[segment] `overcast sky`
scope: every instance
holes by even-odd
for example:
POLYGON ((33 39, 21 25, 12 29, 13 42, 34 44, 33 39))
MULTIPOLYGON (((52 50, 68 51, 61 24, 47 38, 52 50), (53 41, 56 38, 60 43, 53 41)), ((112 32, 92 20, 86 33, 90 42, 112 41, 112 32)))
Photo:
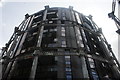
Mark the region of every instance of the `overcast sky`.
MULTIPOLYGON (((21 23, 24 18, 24 15, 27 13, 32 14, 41 10, 45 8, 44 7, 45 5, 49 5, 51 7, 64 7, 68 8, 69 6, 73 6, 75 10, 79 12, 84 14, 85 15, 89 15, 90 13, 93 17, 93 19, 99 27, 101 27, 105 36, 107 40, 111 45, 115 54, 118 55, 118 34, 115 32, 117 29, 115 24, 114 21, 109 18, 108 17, 108 13, 110 13, 111 12, 112 0, 25 0, 27 1, 21 0, 9 0, 9 3, 8 0, 2 0, 2 3, 0 3, 0 35, 0 48, 2 47, 7 43, 11 36, 13 32, 15 26, 17 26, 21 23)), ((117 12, 116 10, 116 14, 117 16, 117 12)))

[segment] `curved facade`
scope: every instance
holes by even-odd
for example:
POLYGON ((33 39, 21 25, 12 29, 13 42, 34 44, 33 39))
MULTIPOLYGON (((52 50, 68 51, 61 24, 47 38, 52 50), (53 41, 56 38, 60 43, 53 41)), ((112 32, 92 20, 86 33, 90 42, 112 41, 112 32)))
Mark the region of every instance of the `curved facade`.
POLYGON ((107 42, 102 33, 101 29, 97 27, 97 26, 93 21, 91 16, 85 16, 77 11, 73 10, 73 7, 65 8, 56 7, 52 8, 49 8, 49 6, 45 6, 45 9, 31 15, 27 14, 25 16, 25 20, 17 27, 15 27, 15 31, 9 41, 3 49, 2 54, 2 59, 3 67, 2 78, 3 80, 24 79, 29 80, 27 79, 36 80, 55 80, 59 79, 72 80, 78 79, 87 80, 99 80, 106 79, 110 80, 119 79, 120 77, 120 66, 117 60, 112 51, 110 46, 107 42))

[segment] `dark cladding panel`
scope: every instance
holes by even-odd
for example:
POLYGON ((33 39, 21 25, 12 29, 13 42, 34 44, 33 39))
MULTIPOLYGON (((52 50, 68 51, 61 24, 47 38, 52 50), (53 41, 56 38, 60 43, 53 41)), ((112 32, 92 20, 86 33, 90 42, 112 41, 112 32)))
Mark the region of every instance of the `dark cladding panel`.
POLYGON ((61 20, 62 18, 62 9, 60 8, 58 8, 58 19, 61 20))
POLYGON ((73 26, 70 26, 69 28, 70 32, 70 36, 71 40, 70 38, 71 42, 71 47, 76 48, 77 48, 76 40, 75 33, 73 26))
POLYGON ((64 79, 65 77, 65 62, 64 64, 65 61, 64 56, 58 56, 57 59, 58 59, 57 62, 57 71, 58 71, 57 75, 58 79, 64 79))
POLYGON ((71 56, 71 64, 72 68, 73 78, 83 78, 80 76, 83 76, 82 71, 82 66, 80 65, 83 65, 81 62, 80 58, 77 56, 71 56))
POLYGON ((65 9, 66 16, 66 20, 71 21, 71 17, 70 10, 69 9, 65 9))
POLYGON ((66 35, 67 47, 71 47, 71 43, 70 32, 70 28, 68 26, 64 28, 66 28, 66 35))

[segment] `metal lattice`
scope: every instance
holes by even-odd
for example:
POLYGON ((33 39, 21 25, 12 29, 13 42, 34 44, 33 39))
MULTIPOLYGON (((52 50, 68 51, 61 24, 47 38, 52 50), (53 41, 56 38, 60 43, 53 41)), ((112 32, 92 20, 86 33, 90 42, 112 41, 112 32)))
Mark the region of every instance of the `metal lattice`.
POLYGON ((93 21, 91 16, 85 16, 77 11, 73 10, 73 7, 65 8, 56 7, 54 8, 49 8, 49 6, 45 6, 45 9, 31 15, 27 14, 25 16, 25 20, 17 27, 15 27, 15 30, 12 36, 9 41, 6 45, 6 47, 3 47, 2 52, 1 63, 2 61, 2 79, 5 80, 21 79, 44 80, 64 79, 69 80, 81 79, 84 80, 101 80, 106 79, 111 80, 120 79, 120 66, 110 46, 107 42, 100 28, 98 28, 94 21, 93 21))

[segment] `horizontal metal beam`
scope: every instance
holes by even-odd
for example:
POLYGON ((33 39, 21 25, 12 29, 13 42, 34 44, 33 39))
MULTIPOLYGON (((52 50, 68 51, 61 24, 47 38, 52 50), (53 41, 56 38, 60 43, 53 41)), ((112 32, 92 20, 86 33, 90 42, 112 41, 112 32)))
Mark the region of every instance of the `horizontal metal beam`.
POLYGON ((111 64, 111 62, 110 62, 106 59, 99 56, 93 55, 88 54, 84 52, 83 52, 81 49, 79 53, 77 52, 68 52, 70 53, 59 51, 56 52, 54 51, 49 52, 51 51, 47 52, 48 51, 37 51, 37 53, 35 54, 31 54, 19 55, 9 60, 9 61, 20 60, 25 59, 34 58, 36 56, 83 56, 97 60, 103 62, 111 64))

